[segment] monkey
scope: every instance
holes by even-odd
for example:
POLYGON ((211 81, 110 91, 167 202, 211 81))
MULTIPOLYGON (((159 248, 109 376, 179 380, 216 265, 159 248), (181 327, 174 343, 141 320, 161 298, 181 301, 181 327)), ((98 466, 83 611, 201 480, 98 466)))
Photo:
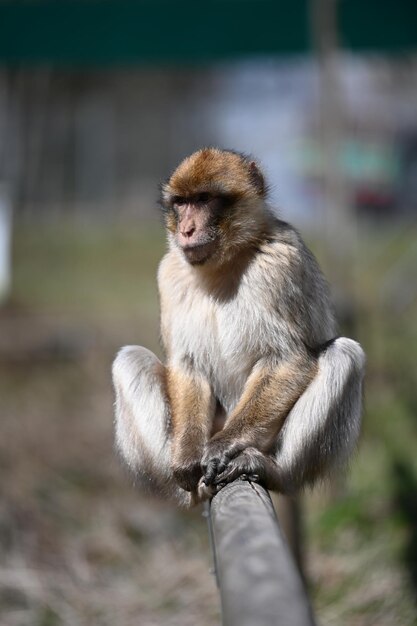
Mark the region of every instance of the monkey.
POLYGON ((142 485, 187 507, 212 497, 224 485, 237 479, 257 481, 268 489, 290 495, 328 475, 334 468, 344 466, 356 447, 360 431, 365 354, 358 342, 337 335, 335 318, 326 281, 315 258, 296 229, 276 216, 268 202, 268 188, 259 165, 250 156, 229 150, 205 147, 183 160, 161 189, 161 203, 169 247, 158 268, 161 337, 166 359, 165 365, 145 347, 129 346, 122 348, 112 365, 115 394, 115 436, 117 448, 142 485))

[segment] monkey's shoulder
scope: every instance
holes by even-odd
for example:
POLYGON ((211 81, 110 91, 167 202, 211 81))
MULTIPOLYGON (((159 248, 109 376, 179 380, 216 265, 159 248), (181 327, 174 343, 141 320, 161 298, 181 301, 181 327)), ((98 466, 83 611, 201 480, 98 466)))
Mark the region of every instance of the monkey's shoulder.
POLYGON ((335 333, 335 324, 333 306, 327 281, 323 274, 315 257, 305 243, 298 231, 289 224, 279 221, 275 230, 259 249, 253 271, 252 277, 248 275, 248 284, 259 285, 259 289, 252 289, 252 296, 259 301, 258 291, 262 290, 266 297, 262 300, 271 308, 279 318, 288 320, 291 326, 296 326, 305 340, 313 344, 325 340, 335 333), (257 275, 258 280, 253 280, 254 275, 257 275))
POLYGON ((272 280, 279 282, 290 282, 293 287, 296 283, 300 288, 305 278, 310 282, 317 278, 321 280, 322 274, 316 259, 297 230, 289 224, 277 220, 274 229, 258 247, 254 265, 255 269, 262 272, 272 280))
POLYGON ((267 257, 272 266, 283 272, 288 269, 290 278, 296 278, 298 273, 300 279, 311 285, 315 283, 320 283, 326 290, 327 282, 315 256, 305 242, 302 236, 298 230, 290 224, 277 219, 274 221, 274 227, 271 233, 260 247, 260 258, 263 256, 267 257))
POLYGON ((308 261, 312 258, 315 260, 314 255, 308 247, 299 231, 289 223, 283 221, 275 218, 270 233, 266 237, 262 247, 270 250, 282 255, 287 255, 289 259, 296 263, 308 261))

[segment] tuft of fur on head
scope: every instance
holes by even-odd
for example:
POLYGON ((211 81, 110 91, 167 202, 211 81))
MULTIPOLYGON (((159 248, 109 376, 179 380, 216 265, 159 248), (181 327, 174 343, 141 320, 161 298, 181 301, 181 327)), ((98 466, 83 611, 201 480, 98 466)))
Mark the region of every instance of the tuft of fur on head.
POLYGON ((265 225, 270 219, 270 213, 266 206, 267 186, 259 167, 251 157, 234 151, 215 148, 203 148, 184 159, 161 189, 161 204, 163 208, 168 231, 174 235, 177 227, 175 213, 172 208, 176 198, 191 198, 197 194, 208 193, 224 199, 224 210, 218 217, 216 232, 219 246, 216 260, 223 260, 232 257, 238 249, 257 243, 265 229, 265 225))
POLYGON ((225 150, 217 148, 203 148, 184 159, 173 173, 168 181, 162 188, 162 201, 169 201, 171 197, 176 195, 185 196, 192 195, 197 189, 231 196, 237 200, 244 199, 264 199, 266 195, 266 186, 262 175, 254 160, 243 154, 230 150, 225 150))

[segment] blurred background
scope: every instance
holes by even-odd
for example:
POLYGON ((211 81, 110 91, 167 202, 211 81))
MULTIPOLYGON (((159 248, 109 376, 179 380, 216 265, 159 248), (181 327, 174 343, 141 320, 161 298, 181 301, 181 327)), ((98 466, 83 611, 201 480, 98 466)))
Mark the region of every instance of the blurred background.
POLYGON ((137 492, 113 451, 110 366, 115 351, 125 343, 140 343, 161 354, 158 342, 158 308, 155 273, 166 244, 158 208, 158 185, 184 156, 201 146, 216 145, 252 153, 262 163, 271 187, 271 202, 281 216, 299 227, 331 283, 342 331, 362 342, 368 357, 363 437, 348 478, 305 494, 302 500, 303 559, 313 603, 320 625, 384 626, 417 624, 417 137, 417 6, 413 0, 282 0, 214 0, 209 3, 184 0, 37 0, 0 2, 0 8, 0 624, 5 626, 166 625, 213 626, 219 623, 219 600, 212 573, 206 528, 199 509, 187 513, 137 492))

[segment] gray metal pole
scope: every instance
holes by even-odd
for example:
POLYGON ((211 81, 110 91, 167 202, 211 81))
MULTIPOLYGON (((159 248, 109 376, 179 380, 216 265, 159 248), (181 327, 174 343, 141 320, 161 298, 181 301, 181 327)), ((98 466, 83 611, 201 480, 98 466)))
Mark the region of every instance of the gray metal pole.
POLYGON ((243 481, 236 481, 227 485, 213 498, 210 508, 210 521, 216 571, 221 597, 223 620, 223 626, 315 626, 309 602, 301 578, 280 530, 273 506, 267 491, 257 484, 243 481))

